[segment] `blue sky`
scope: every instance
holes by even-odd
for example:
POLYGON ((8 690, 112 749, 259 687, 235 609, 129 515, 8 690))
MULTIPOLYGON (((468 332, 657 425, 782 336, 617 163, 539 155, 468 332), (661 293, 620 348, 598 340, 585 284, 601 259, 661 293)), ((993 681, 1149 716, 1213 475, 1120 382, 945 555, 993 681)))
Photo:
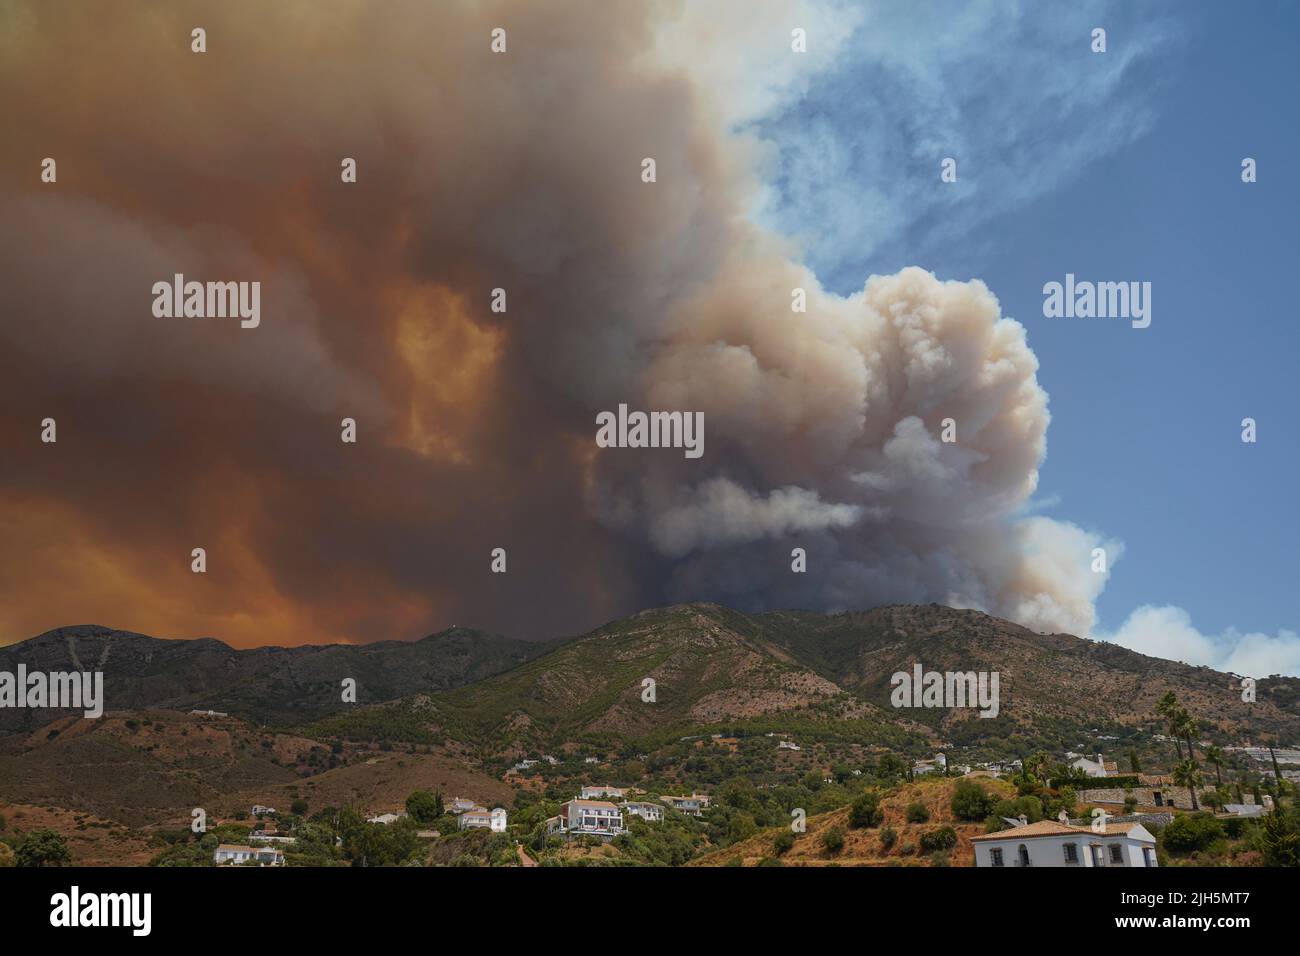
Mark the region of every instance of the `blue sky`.
POLYGON ((1038 496, 1041 511, 1124 541, 1124 551, 1098 604, 1101 631, 1113 631, 1142 604, 1183 608, 1200 634, 1231 643, 1241 632, 1295 631, 1300 625, 1293 603, 1298 519, 1295 368, 1299 343, 1291 282, 1300 236, 1295 160, 1300 154, 1293 99, 1300 75, 1293 47, 1300 16, 1294 3, 1089 5, 1081 11, 1006 3, 970 5, 958 18, 951 3, 867 13, 833 67, 816 79, 802 97, 763 117, 753 129, 776 147, 767 177, 773 189, 759 217, 803 242, 804 257, 830 289, 845 295, 860 288, 867 275, 919 264, 946 279, 981 278, 1028 333, 1053 415, 1038 496), (1154 321, 1142 331, 1123 321, 1044 319, 1042 286, 1067 274, 1098 281, 1151 281, 1154 321), (958 183, 939 182, 940 158, 958 159, 958 183), (1240 421, 1249 415, 1258 421, 1258 443, 1242 443, 1240 421), (1107 28, 1107 53, 1088 49, 1093 26, 1107 28), (1259 182, 1241 183, 1242 158, 1257 159, 1259 182))

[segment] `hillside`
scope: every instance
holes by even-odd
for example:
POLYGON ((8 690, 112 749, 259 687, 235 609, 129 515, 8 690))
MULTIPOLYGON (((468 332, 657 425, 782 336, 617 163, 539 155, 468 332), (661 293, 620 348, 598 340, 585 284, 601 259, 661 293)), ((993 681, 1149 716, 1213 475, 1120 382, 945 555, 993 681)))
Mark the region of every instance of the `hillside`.
POLYGON ((441 693, 428 694, 342 716, 320 729, 367 740, 388 730, 398 739, 454 740, 478 747, 485 755, 507 755, 578 741, 645 747, 708 729, 809 733, 817 737, 903 747, 988 745, 1009 752, 1038 747, 1061 749, 1076 746, 1106 730, 1114 739, 1141 729, 1155 729, 1154 704, 1170 690, 1203 722, 1203 731, 1232 744, 1244 739, 1300 740, 1293 677, 1260 681, 1255 703, 1242 702, 1238 677, 1146 656, 1119 647, 1062 634, 1040 634, 981 613, 938 606, 893 606, 839 616, 787 611, 748 615, 714 605, 698 604, 656 609, 607 625, 505 673, 441 693), (981 719, 974 709, 892 707, 890 675, 919 663, 931 671, 997 671, 1000 677, 998 717, 981 719), (655 702, 642 701, 644 679, 654 680, 655 702))
MULTIPOLYGON (((103 671, 107 711, 133 711, 151 708, 179 710, 210 709, 238 715, 260 723, 284 726, 312 720, 350 707, 342 702, 341 681, 350 677, 357 681, 357 703, 364 704, 388 700, 417 692, 451 688, 510 669, 548 650, 546 642, 528 642, 457 627, 413 642, 388 641, 365 645, 311 645, 237 650, 215 639, 167 640, 96 626, 61 627, 21 643, 0 648, 0 670, 14 672, 21 661, 31 671, 103 671)), ((0 731, 27 731, 73 712, 52 710, 4 709, 0 711, 0 731)))
MULTIPOLYGON (((918 848, 922 834, 950 825, 957 832, 958 842, 947 854, 945 866, 972 866, 974 857, 970 838, 986 832, 983 822, 961 822, 951 812, 952 793, 958 780, 949 778, 935 778, 904 785, 881 801, 885 821, 878 827, 855 829, 849 826, 847 807, 809 817, 806 821, 806 833, 796 835, 793 847, 779 857, 784 866, 926 866, 932 863, 930 854, 918 848), (838 826, 844 837, 843 849, 835 853, 829 852, 821 843, 825 832, 838 826), (913 803, 921 803, 931 815, 926 823, 908 823, 905 810, 913 803), (880 834, 890 828, 897 836, 891 847, 884 845, 880 834)), ((690 864, 695 866, 754 866, 777 855, 773 841, 786 828, 766 830, 746 840, 701 856, 690 864)), ((1004 781, 984 780, 979 783, 987 790, 1007 798, 1014 797, 1014 788, 1004 781)))

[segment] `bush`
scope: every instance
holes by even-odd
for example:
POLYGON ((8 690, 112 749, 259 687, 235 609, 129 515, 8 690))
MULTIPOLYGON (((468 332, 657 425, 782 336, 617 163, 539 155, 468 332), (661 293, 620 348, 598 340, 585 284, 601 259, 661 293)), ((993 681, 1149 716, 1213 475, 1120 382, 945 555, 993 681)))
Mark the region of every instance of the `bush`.
POLYGON ((952 811, 958 819, 971 821, 983 819, 991 813, 997 802, 996 798, 975 782, 967 780, 961 780, 956 783, 951 804, 952 811))
POLYGON ((845 842, 843 830, 839 827, 832 827, 823 834, 822 841, 823 848, 830 854, 837 854, 842 851, 845 842))
POLYGON ((909 823, 922 823, 927 822, 930 818, 930 812, 924 805, 918 802, 913 802, 906 808, 906 818, 909 823))
POLYGON ((953 848, 957 842, 957 833, 952 827, 944 827, 924 833, 920 838, 920 848, 926 851, 947 850, 953 848))
POLYGON ((787 830, 778 834, 774 841, 774 852, 779 856, 783 855, 793 848, 795 841, 794 834, 787 830))
POLYGON ((880 794, 876 791, 870 790, 865 792, 851 805, 848 819, 850 827, 857 828, 869 828, 878 826, 883 822, 884 816, 883 811, 880 807, 880 794))
POLYGON ((1207 848, 1212 843, 1225 837, 1224 826, 1210 814, 1206 813, 1179 814, 1161 831, 1160 840, 1165 848, 1174 853, 1186 853, 1207 848))
POLYGON ((880 838, 882 846, 887 850, 891 848, 897 842, 897 834, 895 830, 889 827, 885 827, 880 832, 880 838))
POLYGON ((782 862, 779 859, 771 857, 764 857, 758 864, 759 867, 778 867, 783 866, 782 862))
POLYGON ((19 845, 15 855, 16 865, 20 867, 56 867, 72 865, 72 857, 66 840, 62 835, 51 829, 41 829, 27 834, 19 845))

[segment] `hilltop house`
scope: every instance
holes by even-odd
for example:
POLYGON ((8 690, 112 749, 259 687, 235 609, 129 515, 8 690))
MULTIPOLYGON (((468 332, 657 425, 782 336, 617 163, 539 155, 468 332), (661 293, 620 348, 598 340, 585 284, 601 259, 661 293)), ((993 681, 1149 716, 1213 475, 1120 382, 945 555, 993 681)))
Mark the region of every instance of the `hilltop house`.
POLYGON ((475 801, 459 797, 455 797, 452 801, 446 808, 447 812, 454 815, 458 815, 471 810, 478 809, 483 809, 475 801))
POLYGON ((785 740, 779 740, 777 745, 778 749, 787 749, 793 751, 800 751, 801 747, 793 741, 785 740))
POLYGON ((1008 830, 972 837, 976 867, 1073 867, 1157 867, 1155 837, 1139 823, 1108 824, 1101 830, 1044 820, 1036 823, 1016 826, 1008 830))
POLYGON ((611 786, 584 786, 581 791, 580 798, 585 800, 605 797, 621 799, 627 795, 625 789, 611 786))
POLYGON ((693 794, 689 796, 660 796, 661 801, 669 807, 687 815, 696 816, 701 816, 703 811, 709 807, 709 795, 693 794))
POLYGON ((390 812, 376 815, 366 819, 366 822, 385 825, 389 825, 405 817, 405 813, 399 814, 390 812))
POLYGON ((221 844, 215 849, 213 859, 214 865, 238 865, 254 861, 263 866, 284 866, 284 856, 282 851, 273 847, 253 847, 245 845, 235 845, 221 844))
POLYGON ((559 815, 547 820, 547 834, 571 837, 577 835, 588 835, 609 839, 626 832, 621 809, 609 802, 576 798, 561 805, 559 815))
POLYGON ((253 817, 258 817, 266 815, 277 815, 277 810, 271 807, 259 805, 253 805, 251 809, 251 813, 253 817))
POLYGON ((1102 754, 1098 753, 1095 760, 1084 757, 1080 757, 1069 764, 1072 768, 1083 771, 1088 777, 1105 777, 1118 775, 1117 764, 1113 761, 1105 761, 1102 754))
POLYGON ((658 804, 643 802, 623 802, 620 807, 630 816, 637 816, 649 822, 661 822, 663 818, 663 807, 658 804))

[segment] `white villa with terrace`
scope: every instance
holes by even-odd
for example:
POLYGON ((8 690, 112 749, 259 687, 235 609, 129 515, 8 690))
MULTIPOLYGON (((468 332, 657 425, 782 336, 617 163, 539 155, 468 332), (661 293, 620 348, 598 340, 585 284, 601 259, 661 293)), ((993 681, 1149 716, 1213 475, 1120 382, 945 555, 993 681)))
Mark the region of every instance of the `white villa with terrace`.
POLYGON ((458 825, 460 829, 481 828, 489 829, 493 832, 505 832, 507 827, 507 812, 504 808, 498 807, 490 811, 482 807, 477 807, 462 813, 458 816, 458 825))
POLYGON ((646 802, 623 802, 620 807, 630 816, 637 816, 649 822, 662 822, 664 808, 658 804, 646 802))
POLYGON ((603 801, 582 799, 578 798, 569 801, 561 805, 559 815, 547 820, 547 834, 567 836, 588 835, 609 839, 626 832, 622 812, 615 804, 603 801))
POLYGON ((704 794, 693 794, 689 796, 672 796, 664 795, 659 798, 664 804, 687 815, 696 816, 701 816, 703 811, 709 808, 710 802, 709 796, 704 794))
POLYGON ((972 837, 976 867, 1156 867, 1156 840, 1140 823, 1107 824, 1102 830, 1045 820, 999 832, 972 837))

